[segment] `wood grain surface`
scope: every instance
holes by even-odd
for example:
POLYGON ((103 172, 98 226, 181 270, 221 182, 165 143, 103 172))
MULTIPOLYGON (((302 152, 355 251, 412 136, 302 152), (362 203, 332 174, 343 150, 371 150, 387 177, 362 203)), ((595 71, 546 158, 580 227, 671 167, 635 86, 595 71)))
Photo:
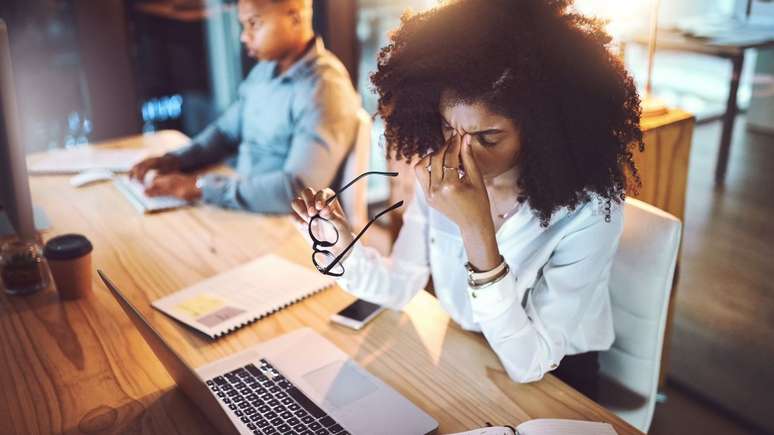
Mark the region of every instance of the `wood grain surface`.
MULTIPOLYGON (((549 374, 540 382, 522 385, 512 382, 481 334, 463 331, 448 316, 433 297, 421 291, 403 312, 386 311, 359 333, 329 323, 328 318, 354 299, 336 286, 215 341, 210 340, 150 307, 150 301, 271 252, 310 268, 310 251, 288 218, 256 215, 200 206, 141 216, 109 182, 78 189, 72 188, 63 176, 32 177, 33 201, 44 208, 54 225, 42 238, 70 232, 85 234, 94 244, 93 266, 102 269, 191 365, 197 366, 306 325, 325 336, 369 371, 389 384, 440 422, 440 433, 468 430, 486 424, 514 424, 537 417, 568 418, 610 422, 620 435, 640 432, 549 374)), ((27 297, 0 296, 0 432, 21 434, 77 433, 210 434, 214 430, 179 389, 94 273, 92 296, 73 302, 61 302, 53 288, 27 297)), ((149 146, 161 150, 180 146, 188 139, 180 133, 167 131, 151 136, 132 138, 114 143, 120 146, 149 146)))
POLYGON ((638 195, 633 196, 672 214, 682 221, 684 217, 685 202, 691 144, 695 122, 693 115, 679 110, 671 109, 666 115, 649 118, 644 118, 641 122, 646 150, 642 153, 634 151, 634 159, 642 180, 642 187, 638 195))

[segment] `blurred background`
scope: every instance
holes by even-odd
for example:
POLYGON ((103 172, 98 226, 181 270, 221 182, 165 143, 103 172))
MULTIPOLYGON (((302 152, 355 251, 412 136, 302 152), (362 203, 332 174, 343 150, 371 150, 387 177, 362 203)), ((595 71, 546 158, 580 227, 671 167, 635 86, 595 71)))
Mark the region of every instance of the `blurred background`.
MULTIPOLYGON (((694 115, 697 123, 691 135, 685 203, 683 242, 662 394, 651 433, 683 433, 680 424, 687 421, 707 434, 774 433, 774 415, 770 395, 774 388, 774 285, 769 275, 774 263, 774 196, 770 192, 774 176, 774 45, 751 43, 774 31, 774 2, 759 0, 669 0, 656 5, 656 0, 576 0, 578 10, 605 18, 616 49, 643 91, 648 75, 648 29, 655 10, 660 34, 676 36, 683 44, 657 39, 652 75, 652 93, 669 107, 694 115), (726 173, 718 180, 716 164, 725 133, 732 148, 726 173)), ((128 135, 175 128, 192 137, 215 118, 236 96, 237 86, 253 65, 240 45, 235 1, 215 0, 2 0, 0 15, 9 25, 23 133, 28 153, 76 146, 128 135)), ((314 0, 315 25, 328 47, 345 63, 369 113, 376 112, 376 98, 370 91, 369 72, 375 69, 376 54, 406 8, 420 10, 437 4, 432 0, 314 0)), ((377 206, 395 194, 395 187, 374 179, 369 186, 369 202, 377 206)), ((382 125, 376 120, 372 134, 372 168, 387 166, 380 148, 382 125)), ((390 230, 387 224, 384 251, 389 251, 390 230)))

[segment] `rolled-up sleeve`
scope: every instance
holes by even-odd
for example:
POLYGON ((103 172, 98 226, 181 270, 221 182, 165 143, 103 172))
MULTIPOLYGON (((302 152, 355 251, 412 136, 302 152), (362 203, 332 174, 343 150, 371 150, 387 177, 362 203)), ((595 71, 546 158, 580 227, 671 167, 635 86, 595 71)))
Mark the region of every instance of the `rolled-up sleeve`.
POLYGON ((241 115, 244 99, 240 96, 218 119, 193 138, 190 145, 172 153, 180 158, 182 171, 192 171, 207 165, 218 163, 224 158, 237 152, 239 143, 241 139, 241 115))
POLYGON ((299 92, 293 111, 293 133, 286 161, 280 170, 252 174, 246 177, 227 177, 215 175, 204 177, 202 183, 203 201, 229 208, 242 209, 262 213, 290 213, 290 203, 301 186, 310 186, 316 189, 327 187, 331 184, 355 140, 358 126, 357 113, 360 106, 359 97, 355 94, 346 78, 328 78, 320 77, 313 82, 307 92, 299 92))
POLYGON ((528 289, 525 281, 519 279, 519 270, 511 269, 507 276, 488 287, 479 289, 467 288, 474 319, 480 326, 490 345, 497 354, 511 378, 519 382, 532 382, 540 379, 548 372, 556 368, 569 350, 569 337, 578 330, 583 315, 591 309, 590 304, 600 298, 607 298, 609 275, 613 257, 616 251, 623 226, 622 208, 618 207, 611 215, 611 222, 605 222, 603 216, 595 216, 585 225, 562 238, 532 289, 528 289))

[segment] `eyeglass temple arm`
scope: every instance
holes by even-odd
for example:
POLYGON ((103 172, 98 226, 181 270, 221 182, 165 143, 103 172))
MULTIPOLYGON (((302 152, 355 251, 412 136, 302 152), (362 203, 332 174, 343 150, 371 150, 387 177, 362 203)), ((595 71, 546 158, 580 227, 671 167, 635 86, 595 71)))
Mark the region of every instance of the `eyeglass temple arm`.
POLYGON ((395 177, 400 174, 397 172, 389 172, 373 171, 365 172, 349 182, 341 188, 336 192, 330 198, 326 200, 326 205, 330 204, 331 202, 345 190, 362 178, 369 175, 382 175, 386 176, 395 177))
POLYGON ((355 244, 362 236, 371 225, 375 222, 382 216, 402 206, 404 202, 401 200, 390 207, 377 214, 358 234, 348 246, 337 256, 334 259, 330 264, 325 270, 325 273, 329 272, 332 267, 339 263, 344 256, 353 248, 355 244))

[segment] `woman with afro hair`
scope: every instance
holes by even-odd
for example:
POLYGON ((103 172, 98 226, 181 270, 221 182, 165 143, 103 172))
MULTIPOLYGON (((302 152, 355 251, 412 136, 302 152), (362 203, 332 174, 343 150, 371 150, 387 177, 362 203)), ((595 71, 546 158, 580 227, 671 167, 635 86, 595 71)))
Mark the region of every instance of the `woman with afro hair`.
MULTIPOLYGON (((378 70, 370 77, 379 97, 379 114, 384 120, 388 157, 412 162, 418 185, 390 258, 383 258, 374 250, 355 242, 342 261, 345 272, 338 280, 344 289, 360 298, 399 310, 431 279, 440 303, 463 329, 482 332, 513 381, 533 382, 552 372, 592 398, 596 395, 597 351, 608 350, 614 339, 608 282, 623 223, 622 205, 629 179, 635 191, 640 184, 631 149, 643 148, 638 94, 632 79, 620 61, 606 48, 610 40, 599 21, 574 12, 571 0, 457 0, 415 15, 406 15, 378 57, 378 70)), ((341 253, 353 239, 352 230, 341 208, 330 189, 305 189, 292 205, 299 224, 318 214, 335 225, 341 238, 332 249, 341 253)))

